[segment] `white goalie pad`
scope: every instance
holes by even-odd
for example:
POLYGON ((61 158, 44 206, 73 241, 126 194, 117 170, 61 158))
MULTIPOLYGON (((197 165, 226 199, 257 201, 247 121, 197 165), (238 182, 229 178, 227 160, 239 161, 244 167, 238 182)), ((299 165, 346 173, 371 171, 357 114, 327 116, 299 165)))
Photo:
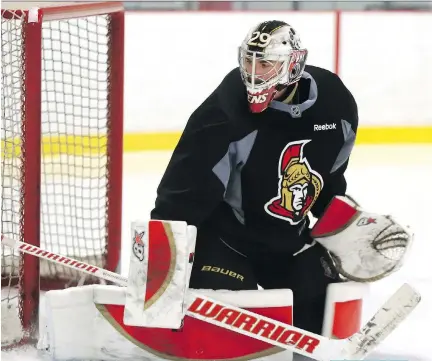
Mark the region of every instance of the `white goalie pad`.
MULTIPOLYGON (((54 360, 61 361, 82 359, 100 361, 123 360, 185 360, 250 359, 262 361, 292 361, 292 354, 285 350, 247 336, 186 316, 182 328, 178 330, 129 326, 124 324, 123 317, 126 294, 126 288, 114 286, 93 285, 46 292, 45 297, 45 317, 43 321, 41 338, 37 348, 44 349, 54 360)), ((288 324, 292 324, 293 300, 292 292, 288 290, 215 291, 211 290, 190 290, 195 294, 201 294, 257 313, 288 324)))
POLYGON ((184 300, 186 291, 188 287, 192 266, 196 240, 196 227, 189 225, 185 222, 179 221, 151 220, 144 222, 133 222, 132 227, 132 237, 131 252, 124 318, 124 324, 131 326, 157 327, 174 329, 180 327, 185 315, 184 300))
POLYGON ((328 250, 331 254, 338 272, 347 279, 359 282, 371 282, 381 279, 398 270, 402 267, 411 247, 413 236, 411 231, 397 222, 392 216, 376 214, 365 211, 346 197, 336 196, 331 202, 324 213, 311 230, 311 236, 328 250))

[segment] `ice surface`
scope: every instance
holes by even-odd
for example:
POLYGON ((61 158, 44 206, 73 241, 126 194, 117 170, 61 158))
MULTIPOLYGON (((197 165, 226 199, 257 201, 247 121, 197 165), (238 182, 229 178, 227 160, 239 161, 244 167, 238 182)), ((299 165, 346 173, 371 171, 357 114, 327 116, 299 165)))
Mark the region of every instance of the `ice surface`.
MULTIPOLYGON (((354 149, 347 175, 348 191, 364 208, 374 212, 390 213, 415 230, 415 242, 411 256, 404 268, 396 274, 372 285, 370 295, 365 303, 365 319, 370 317, 393 292, 404 282, 409 282, 422 293, 422 302, 408 319, 380 345, 376 352, 367 358, 371 360, 391 360, 432 361, 432 343, 430 339, 432 323, 432 272, 430 267, 432 251, 432 232, 430 228, 432 221, 432 146, 359 146, 354 149)), ((127 275, 128 269, 130 230, 130 222, 134 220, 145 220, 153 206, 157 185, 170 156, 170 152, 146 152, 135 154, 126 154, 124 163, 123 228, 122 274, 127 275)), ((0 353, 3 361, 23 361, 48 360, 45 356, 31 348, 0 353)))

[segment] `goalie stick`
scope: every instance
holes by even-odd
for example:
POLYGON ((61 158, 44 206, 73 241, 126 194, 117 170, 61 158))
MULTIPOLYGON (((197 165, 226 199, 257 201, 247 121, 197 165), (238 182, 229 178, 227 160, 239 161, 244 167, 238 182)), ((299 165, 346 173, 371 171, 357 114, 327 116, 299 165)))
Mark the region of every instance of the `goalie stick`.
MULTIPOLYGON (((265 342, 319 361, 338 360, 356 360, 363 359, 399 325, 413 310, 421 300, 420 294, 408 284, 404 284, 393 294, 360 331, 348 338, 337 340, 328 338, 272 319, 192 292, 188 292, 185 301, 186 315, 215 325, 265 342)), ((1 236, 2 244, 22 252, 36 256, 80 271, 116 284, 122 286, 127 286, 127 278, 113 272, 44 250, 36 246, 1 236)))

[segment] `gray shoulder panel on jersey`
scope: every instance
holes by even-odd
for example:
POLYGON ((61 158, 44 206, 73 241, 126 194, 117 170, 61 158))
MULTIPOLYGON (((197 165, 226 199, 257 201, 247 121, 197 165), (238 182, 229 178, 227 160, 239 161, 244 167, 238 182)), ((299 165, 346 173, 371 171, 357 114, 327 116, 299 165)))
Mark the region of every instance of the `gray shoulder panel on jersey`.
POLYGON ((242 208, 241 173, 242 168, 246 163, 251 151, 257 135, 257 129, 240 140, 230 143, 227 153, 222 158, 212 169, 213 172, 219 179, 225 187, 224 199, 232 208, 235 215, 240 222, 244 224, 244 213, 242 208))
POLYGON ((341 123, 344 139, 344 143, 339 153, 331 170, 331 174, 332 173, 338 170, 348 159, 350 155, 354 145, 356 136, 354 131, 352 129, 351 124, 347 121, 341 118, 341 123))
POLYGON ((301 117, 302 112, 306 110, 312 106, 316 102, 318 95, 318 90, 316 82, 314 78, 308 73, 304 71, 301 78, 310 79, 311 83, 310 87, 308 100, 300 104, 288 104, 278 101, 272 101, 269 107, 285 112, 290 113, 293 118, 297 118, 301 117))

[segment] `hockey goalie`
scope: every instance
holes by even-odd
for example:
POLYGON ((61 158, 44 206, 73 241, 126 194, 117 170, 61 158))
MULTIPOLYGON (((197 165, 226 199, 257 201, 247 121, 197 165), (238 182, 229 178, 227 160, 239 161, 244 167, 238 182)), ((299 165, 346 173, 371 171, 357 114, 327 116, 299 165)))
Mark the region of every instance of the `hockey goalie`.
MULTIPOLYGON (((346 338, 360 329, 361 305, 367 284, 387 276, 398 270, 403 264, 412 240, 412 233, 391 217, 367 212, 346 197, 347 183, 345 177, 358 126, 357 106, 354 97, 337 75, 321 68, 306 64, 308 50, 302 46, 298 32, 284 21, 272 20, 257 24, 249 30, 239 48, 237 67, 228 73, 217 87, 191 115, 159 185, 155 205, 147 222, 134 224, 128 287, 123 288, 112 286, 95 286, 48 292, 46 303, 48 317, 40 346, 59 359, 185 359, 192 360, 249 359, 287 360, 292 355, 266 341, 282 340, 300 350, 313 349, 314 343, 294 333, 286 333, 268 321, 257 322, 230 308, 210 307, 207 303, 191 305, 193 312, 229 323, 230 330, 185 315, 185 301, 191 291, 226 303, 314 333, 336 338, 346 338), (246 329, 258 337, 250 337, 239 332, 246 329), (311 227, 310 216, 318 221, 311 227)), ((215 43, 215 62, 219 56, 215 43)))

